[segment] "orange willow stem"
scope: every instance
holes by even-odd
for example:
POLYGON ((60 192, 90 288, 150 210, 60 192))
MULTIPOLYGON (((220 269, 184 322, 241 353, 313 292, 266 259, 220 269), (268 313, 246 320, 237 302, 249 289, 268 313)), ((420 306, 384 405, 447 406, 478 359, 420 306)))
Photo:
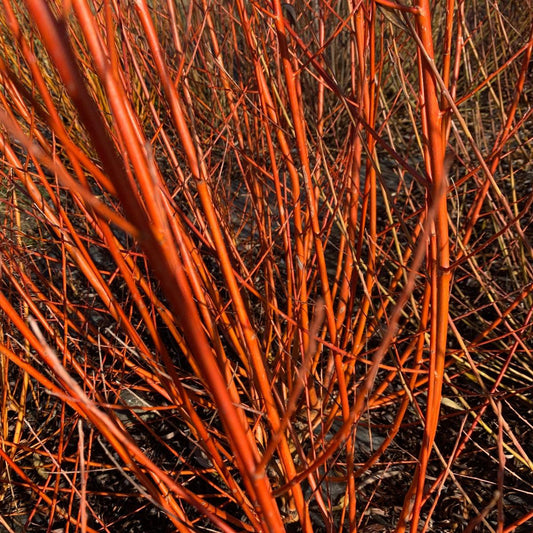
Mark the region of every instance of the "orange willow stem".
MULTIPOLYGON (((530 62, 533 52, 533 23, 531 26, 529 38, 527 43, 515 56, 525 51, 518 79, 513 92, 514 96, 512 101, 506 112, 507 119, 494 144, 491 155, 491 162, 489 168, 491 176, 495 172, 500 162, 502 152, 505 145, 509 138, 511 129, 516 116, 519 101, 522 96, 526 79, 528 75, 530 62)), ((483 186, 478 193, 476 199, 467 216, 468 224, 462 241, 465 246, 470 240, 473 228, 480 215, 483 203, 490 188, 491 182, 487 177, 483 186)), ((458 252, 458 260, 463 255, 462 250, 458 252)))
POLYGON ((425 159, 429 180, 428 185, 428 198, 432 198, 436 205, 435 223, 430 242, 430 258, 429 267, 432 298, 430 333, 430 352, 427 406, 423 440, 416 474, 406 498, 397 532, 405 532, 405 521, 411 513, 411 531, 417 532, 424 487, 426 471, 439 420, 441 396, 447 341, 449 296, 451 275, 450 269, 447 200, 447 176, 451 160, 444 169, 445 139, 442 128, 442 119, 437 89, 437 83, 431 64, 434 58, 431 9, 429 0, 419 0, 416 4, 419 10, 416 18, 416 29, 423 51, 419 50, 420 94, 424 132, 426 136, 425 159), (414 503, 411 511, 411 497, 414 493, 414 503))
MULTIPOLYGON (((219 369, 201 323, 188 281, 175 248, 171 245, 166 222, 155 207, 150 214, 156 219, 150 219, 140 201, 108 135, 99 111, 87 90, 69 43, 64 25, 56 20, 45 2, 41 0, 26 0, 25 4, 41 34, 42 39, 86 128, 108 174, 114 183, 128 219, 139 229, 142 244, 181 324, 190 347, 197 360, 198 366, 215 399, 232 444, 239 468, 250 491, 259 501, 266 526, 275 529, 283 528, 278 508, 271 494, 268 480, 264 474, 256 475, 257 452, 227 390, 227 385, 219 369), (151 224, 157 221, 157 225, 154 229, 151 224)), ((115 118, 122 129, 122 138, 130 145, 128 149, 139 178, 150 179, 150 170, 140 156, 144 147, 139 144, 137 127, 131 121, 132 114, 126 107, 121 89, 111 72, 102 72, 115 118)), ((75 2, 76 7, 83 7, 83 2, 75 2)))
MULTIPOLYGON (((258 342, 256 333, 252 327, 244 301, 240 293, 230 260, 216 216, 212 199, 207 186, 207 171, 204 165, 200 146, 198 142, 194 143, 192 135, 188 128, 178 94, 169 78, 151 19, 145 1, 139 0, 136 5, 151 48, 156 58, 156 63, 166 94, 171 106, 176 127, 186 150, 192 172, 197 181, 197 187, 213 240, 226 282, 243 332, 244 340, 249 351, 254 371, 254 376, 262 395, 262 399, 273 431, 278 433, 280 426, 280 419, 265 366, 265 361, 258 342)), ((281 435, 280 450, 281 459, 286 470, 291 477, 296 472, 285 436, 281 435)), ((302 520, 309 520, 304 504, 303 495, 300 487, 296 486, 293 491, 300 513, 302 520)), ((264 472, 256 472, 257 477, 263 476, 264 472)), ((275 501, 270 503, 275 506, 275 501)))

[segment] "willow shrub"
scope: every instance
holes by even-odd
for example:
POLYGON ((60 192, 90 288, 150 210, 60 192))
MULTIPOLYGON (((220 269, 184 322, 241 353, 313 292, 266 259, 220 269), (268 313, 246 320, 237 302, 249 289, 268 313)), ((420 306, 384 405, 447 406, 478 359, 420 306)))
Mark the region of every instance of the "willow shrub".
POLYGON ((195 2, 4 0, 1 10, 0 108, 2 167, 0 321, 1 415, 0 468, 1 524, 8 531, 204 531, 336 531, 472 529, 482 522, 489 531, 514 531, 533 517, 525 501, 533 465, 524 444, 531 435, 531 255, 531 96, 526 84, 533 42, 530 15, 515 2, 414 2, 409 6, 386 1, 264 3, 199 0, 195 2))

